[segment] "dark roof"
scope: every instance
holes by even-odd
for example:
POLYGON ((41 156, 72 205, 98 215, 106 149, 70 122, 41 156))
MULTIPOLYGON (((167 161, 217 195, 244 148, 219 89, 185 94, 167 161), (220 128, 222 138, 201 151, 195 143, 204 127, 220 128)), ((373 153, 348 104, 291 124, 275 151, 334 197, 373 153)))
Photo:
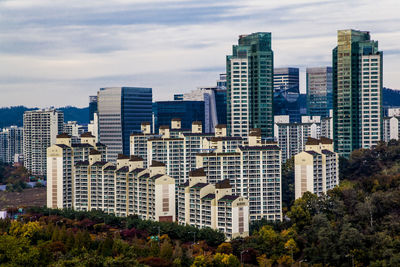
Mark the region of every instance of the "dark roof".
POLYGON ((131 173, 137 173, 141 172, 145 170, 144 168, 137 168, 133 170, 132 169, 131 173))
POLYGON ((120 168, 116 171, 119 172, 128 172, 129 171, 129 167, 125 166, 120 168))
POLYGON ((165 175, 161 174, 157 174, 149 178, 154 180, 161 177, 165 175))
POLYGON ((103 166, 107 164, 109 162, 102 161, 98 161, 93 164, 91 165, 94 166, 103 166))
POLYGON ((310 154, 314 156, 320 155, 320 154, 314 151, 312 151, 308 150, 310 151, 305 151, 305 152, 310 154))
POLYGON ((134 161, 132 162, 139 161, 143 161, 143 158, 140 157, 135 155, 131 155, 130 158, 129 162, 130 161, 134 161))
POLYGON ((101 155, 101 154, 98 150, 94 149, 90 150, 90 153, 88 154, 93 155, 101 155))
POLYGON ((179 118, 172 118, 171 121, 181 121, 181 119, 179 118))
POLYGON ((152 160, 152 165, 151 163, 150 167, 162 167, 167 166, 163 163, 158 161, 152 160))
POLYGON ((166 140, 173 141, 177 141, 182 140, 183 142, 184 138, 149 138, 148 141, 165 141, 163 140, 168 141, 166 140))
POLYGON ((121 154, 118 154, 117 160, 118 159, 129 159, 129 156, 121 154))
POLYGON ((107 166, 104 170, 116 170, 116 166, 114 165, 109 165, 111 166, 107 166))
POLYGON ((331 154, 329 155, 336 154, 334 152, 327 150, 322 150, 321 152, 324 154, 331 154))
POLYGON ((225 195, 225 196, 219 199, 218 201, 233 201, 237 199, 238 198, 240 197, 237 195, 225 195))
POLYGON ((210 200, 215 199, 215 194, 210 193, 210 194, 207 195, 202 198, 202 200, 210 200))
POLYGON ((231 188, 230 182, 229 179, 224 179, 226 180, 223 180, 215 184, 216 189, 220 189, 231 188))
POLYGON ((72 137, 68 134, 66 133, 63 133, 59 134, 55 137, 58 138, 70 138, 72 137))
POLYGON ((82 137, 96 138, 94 137, 96 136, 93 136, 91 132, 84 132, 86 133, 82 133, 81 136, 82 137))
POLYGON ((163 125, 159 126, 159 129, 167 129, 171 128, 167 125, 163 125))
POLYGON ((199 177, 206 176, 206 173, 204 172, 204 168, 199 168, 194 170, 193 170, 189 172, 189 177, 199 177))
POLYGON ((228 126, 225 124, 218 124, 214 127, 217 128, 225 128, 228 126))
POLYGON ((196 121, 192 122, 192 125, 202 125, 202 122, 200 121, 196 121))
POLYGON ((76 144, 72 144, 72 147, 81 147, 92 148, 93 146, 89 144, 85 143, 80 143, 76 144))
POLYGON ((189 132, 192 130, 190 129, 184 129, 180 128, 176 129, 177 128, 169 130, 172 132, 189 132))
POLYGON ((97 144, 96 142, 96 146, 101 146, 105 147, 106 145, 102 143, 98 142, 97 144))
POLYGON ((239 149, 242 150, 280 150, 280 147, 276 145, 270 144, 264 144, 266 145, 258 146, 239 146, 239 149))
POLYGON ((144 174, 139 177, 141 178, 149 178, 150 177, 149 173, 144 173, 144 174))
POLYGON ((208 183, 198 183, 194 185, 190 188, 196 188, 200 189, 208 185, 208 183))
POLYGON ((151 123, 149 122, 142 122, 141 125, 151 125, 151 123))
POLYGON ((320 140, 310 137, 308 137, 307 140, 306 145, 318 145, 320 144, 320 140))
POLYGON ((333 144, 333 140, 325 137, 321 137, 320 140, 322 144, 333 144))
POLYGON ((76 166, 89 165, 89 163, 86 159, 85 161, 78 161, 76 164, 76 166))
POLYGON ((64 144, 56 144, 57 146, 65 149, 67 148, 71 148, 70 147, 64 144))

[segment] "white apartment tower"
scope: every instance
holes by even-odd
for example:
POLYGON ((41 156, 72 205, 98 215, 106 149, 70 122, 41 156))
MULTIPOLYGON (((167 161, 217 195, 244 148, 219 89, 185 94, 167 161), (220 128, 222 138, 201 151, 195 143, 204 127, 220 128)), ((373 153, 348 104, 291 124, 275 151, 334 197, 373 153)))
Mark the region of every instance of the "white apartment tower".
POLYGON ((36 110, 32 111, 26 111, 24 114, 24 166, 34 175, 46 175, 46 149, 56 143, 56 136, 63 131, 63 127, 64 117, 62 112, 55 110, 36 110))

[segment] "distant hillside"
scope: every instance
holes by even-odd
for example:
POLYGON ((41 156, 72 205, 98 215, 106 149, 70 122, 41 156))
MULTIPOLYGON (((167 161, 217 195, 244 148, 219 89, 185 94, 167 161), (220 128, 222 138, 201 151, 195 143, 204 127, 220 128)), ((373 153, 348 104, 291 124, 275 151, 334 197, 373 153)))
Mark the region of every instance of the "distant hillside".
MULTIPOLYGON (((14 107, 0 108, 0 128, 12 125, 23 126, 23 115, 25 111, 37 109, 38 108, 28 108, 24 106, 16 106, 14 107)), ((76 121, 81 124, 87 124, 89 119, 89 108, 64 107, 57 109, 64 112, 64 121, 76 121)))
POLYGON ((400 90, 395 90, 388 88, 383 88, 383 107, 387 108, 388 107, 400 107, 400 90))

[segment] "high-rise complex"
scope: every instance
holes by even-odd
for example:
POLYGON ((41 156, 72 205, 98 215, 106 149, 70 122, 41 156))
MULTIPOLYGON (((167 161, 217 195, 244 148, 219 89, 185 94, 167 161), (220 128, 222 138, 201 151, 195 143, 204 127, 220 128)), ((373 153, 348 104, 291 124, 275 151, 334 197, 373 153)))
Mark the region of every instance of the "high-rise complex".
POLYGON ((296 155, 294 160, 295 168, 295 199, 301 198, 304 193, 308 191, 312 193, 320 195, 339 185, 339 158, 338 153, 335 153, 333 149, 333 143, 331 139, 321 137, 321 139, 308 138, 304 151, 296 155))
POLYGON ((374 145, 381 139, 382 125, 382 52, 378 50, 378 42, 371 40, 369 32, 353 30, 338 30, 338 43, 337 47, 333 49, 333 123, 335 150, 342 156, 348 157, 353 150, 360 148, 369 148, 374 145))
POLYGON ((8 163, 13 163, 18 162, 22 159, 23 155, 23 127, 11 126, 3 129, 0 133, 0 161, 8 163))
POLYGON ((275 68, 274 71, 274 90, 275 92, 280 91, 285 91, 290 90, 290 92, 295 92, 299 93, 299 69, 297 68, 290 67, 288 68, 275 68))
POLYGON ((228 133, 233 136, 238 136, 247 137, 251 128, 259 128, 263 137, 273 138, 273 52, 271 48, 271 33, 262 32, 239 36, 238 45, 233 45, 232 55, 228 55, 226 60, 227 82, 227 119, 228 133))
POLYGON ((388 142, 391 140, 399 140, 400 134, 400 108, 389 108, 388 111, 388 116, 383 118, 383 135, 382 139, 383 141, 388 142))
POLYGON ((151 121, 152 115, 152 88, 124 87, 112 87, 110 88, 101 88, 98 94, 98 111, 99 121, 98 125, 99 129, 99 141, 108 147, 108 154, 107 158, 112 161, 117 159, 117 154, 129 154, 129 139, 131 133, 140 131, 140 126, 142 121, 151 121))
POLYGON ((56 143, 56 136, 63 132, 64 115, 62 112, 52 109, 48 110, 41 110, 25 111, 23 121, 24 135, 24 166, 34 175, 46 175, 46 149, 56 143))
POLYGON ((307 104, 308 114, 312 116, 321 116, 321 118, 329 116, 329 110, 332 109, 332 103, 333 99, 332 90, 332 67, 314 67, 312 68, 307 68, 306 72, 306 76, 307 104))

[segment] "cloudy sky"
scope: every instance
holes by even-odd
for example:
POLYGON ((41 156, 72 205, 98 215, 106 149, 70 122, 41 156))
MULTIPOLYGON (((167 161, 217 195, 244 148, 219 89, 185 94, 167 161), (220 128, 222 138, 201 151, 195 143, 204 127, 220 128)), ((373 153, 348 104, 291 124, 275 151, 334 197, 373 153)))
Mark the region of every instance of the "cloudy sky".
POLYGON ((87 105, 89 95, 96 94, 99 87, 116 86, 141 86, 152 87, 154 100, 171 100, 174 93, 187 92, 199 86, 214 85, 219 73, 225 72, 225 55, 231 53, 231 46, 236 42, 240 34, 262 31, 272 32, 275 67, 293 66, 301 68, 303 77, 301 87, 304 91, 304 72, 306 66, 322 66, 331 64, 331 49, 335 46, 337 30, 351 28, 370 31, 373 40, 379 40, 380 49, 384 51, 384 87, 400 88, 400 0, 339 0, 335 1, 291 0, 201 0, 197 1, 141 0, 0 0, 0 106, 22 105, 37 107, 74 105, 82 107, 87 105))

